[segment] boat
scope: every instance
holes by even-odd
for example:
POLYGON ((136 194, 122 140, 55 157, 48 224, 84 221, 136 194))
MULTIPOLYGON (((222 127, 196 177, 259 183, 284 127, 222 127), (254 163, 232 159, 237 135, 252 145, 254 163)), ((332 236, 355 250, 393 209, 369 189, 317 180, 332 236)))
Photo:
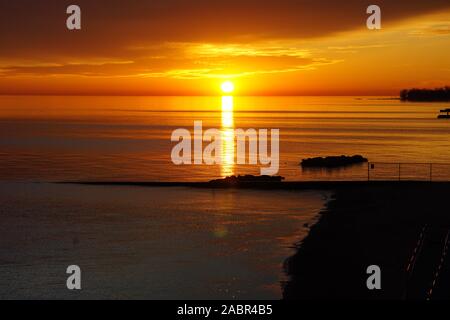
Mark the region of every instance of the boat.
POLYGON ((444 109, 439 111, 441 112, 439 113, 444 113, 446 114, 442 114, 438 115, 438 119, 450 119, 450 109, 444 109))

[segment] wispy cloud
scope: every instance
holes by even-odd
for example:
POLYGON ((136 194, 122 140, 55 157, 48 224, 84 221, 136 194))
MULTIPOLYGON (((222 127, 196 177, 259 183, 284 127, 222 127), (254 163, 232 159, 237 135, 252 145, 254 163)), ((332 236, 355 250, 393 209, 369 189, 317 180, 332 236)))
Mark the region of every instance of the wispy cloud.
POLYGON ((269 74, 286 73, 302 71, 313 70, 321 66, 343 62, 341 60, 314 59, 310 63, 279 69, 273 69, 269 68, 265 69, 259 69, 239 72, 235 73, 229 72, 225 72, 226 70, 222 68, 215 68, 211 69, 207 68, 199 69, 181 69, 169 70, 165 72, 152 72, 139 74, 140 77, 156 78, 160 77, 164 77, 178 79, 222 79, 248 77, 258 75, 269 74))
POLYGON ((294 57, 305 58, 310 56, 310 52, 309 50, 296 47, 292 47, 280 45, 274 45, 270 43, 257 43, 253 44, 225 44, 221 45, 217 44, 186 44, 186 51, 190 54, 202 57, 238 57, 242 56, 253 57, 280 57, 284 56, 289 57, 294 57))
POLYGON ((135 77, 185 79, 205 79, 249 77, 257 75, 283 73, 313 70, 322 66, 337 63, 343 60, 327 58, 313 54, 311 50, 303 48, 299 45, 267 42, 252 44, 234 44, 222 45, 206 43, 166 43, 155 46, 129 48, 135 53, 135 57, 123 60, 109 58, 75 59, 70 59, 56 63, 37 62, 33 63, 13 63, 1 66, 1 72, 6 76, 48 76, 65 75, 89 77, 135 77), (152 55, 155 50, 161 52, 160 56, 152 55))
POLYGON ((409 34, 413 36, 445 36, 450 35, 450 21, 449 21, 438 24, 436 24, 425 26, 421 28, 416 29, 410 32, 409 34))

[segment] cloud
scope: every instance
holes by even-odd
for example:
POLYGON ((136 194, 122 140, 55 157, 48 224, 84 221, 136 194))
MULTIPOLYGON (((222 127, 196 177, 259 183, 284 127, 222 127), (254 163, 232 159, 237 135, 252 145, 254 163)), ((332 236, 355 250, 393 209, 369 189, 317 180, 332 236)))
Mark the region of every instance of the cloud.
MULTIPOLYGON (((68 31, 65 25, 67 6, 74 2, 67 0, 17 0, 11 1, 1 0, 0 5, 0 38, 2 43, 0 53, 0 92, 25 92, 31 88, 33 92, 54 92, 56 86, 60 92, 96 92, 100 87, 106 93, 131 90, 147 92, 150 83, 152 92, 160 93, 162 88, 184 88, 186 93, 202 81, 174 81, 192 79, 253 78, 248 81, 263 88, 265 81, 258 81, 257 75, 284 75, 272 77, 278 86, 290 86, 293 91, 297 81, 304 86, 329 80, 339 84, 343 78, 351 78, 351 88, 358 85, 351 74, 363 69, 362 64, 366 57, 376 66, 381 55, 372 52, 387 47, 385 60, 395 67, 407 57, 405 44, 415 39, 407 36, 413 26, 416 36, 446 36, 449 32, 448 18, 450 6, 449 0, 413 0, 406 2, 381 0, 376 3, 382 8, 382 30, 373 32, 366 29, 366 9, 369 3, 365 0, 336 1, 332 0, 229 0, 225 1, 197 0, 76 0, 82 11, 82 31, 68 31), (425 20, 428 14, 434 17, 437 12, 442 14, 442 20, 425 20), (425 25, 416 25, 426 21, 425 25)), ((383 73, 378 67, 375 72, 383 73)))
POLYGON ((436 24, 425 26, 412 31, 409 34, 413 36, 445 36, 450 35, 450 22, 446 21, 448 22, 444 22, 436 24))
POLYGON ((131 61, 104 61, 102 62, 93 60, 88 62, 78 61, 63 63, 33 63, 25 64, 7 65, 0 68, 0 72, 5 76, 21 77, 24 76, 46 76, 69 75, 92 76, 110 76, 127 75, 135 62, 131 61))
POLYGON ((287 44, 274 44, 270 43, 237 44, 214 44, 210 43, 204 44, 186 44, 186 51, 194 55, 206 57, 237 57, 241 56, 256 57, 298 57, 303 58, 309 56, 310 52, 306 49, 298 47, 294 47, 287 44))
MULTIPOLYGON (((309 39, 365 27, 367 1, 359 0, 336 1, 328 0, 305 1, 291 0, 232 0, 222 1, 200 0, 128 0, 78 0, 77 4, 82 8, 82 31, 68 31, 65 26, 66 15, 65 10, 72 1, 36 0, 0 1, 0 38, 3 42, 0 57, 13 56, 20 58, 43 57, 91 57, 95 56, 122 57, 129 53, 130 48, 142 47, 170 42, 219 43, 252 43, 256 41, 275 39, 309 39)), ((449 0, 414 0, 406 2, 381 0, 377 3, 382 9, 383 25, 414 16, 450 7, 449 0)), ((160 55, 157 50, 153 50, 156 56, 160 55)))
POLYGON ((313 70, 320 66, 338 63, 343 60, 314 59, 308 63, 289 66, 282 68, 274 68, 272 64, 271 67, 258 69, 258 68, 239 68, 239 72, 235 72, 220 68, 216 68, 210 69, 206 68, 200 69, 176 69, 162 72, 140 74, 139 77, 158 78, 163 77, 167 78, 182 79, 216 79, 239 78, 267 74, 272 74, 296 72, 300 71, 313 70))
MULTIPOLYGON (((313 55, 309 50, 297 48, 291 45, 285 47, 280 44, 268 43, 260 43, 254 46, 233 44, 229 45, 178 43, 168 43, 157 46, 163 56, 140 56, 133 60, 113 60, 103 59, 61 61, 57 63, 38 62, 34 63, 8 64, 0 69, 4 76, 15 77, 29 76, 33 77, 52 76, 72 76, 77 75, 87 77, 129 77, 152 78, 193 79, 206 79, 246 77, 263 74, 271 74, 313 70, 321 66, 337 63, 341 61, 313 55)), ((134 50, 148 51, 148 48, 134 48, 134 50)))

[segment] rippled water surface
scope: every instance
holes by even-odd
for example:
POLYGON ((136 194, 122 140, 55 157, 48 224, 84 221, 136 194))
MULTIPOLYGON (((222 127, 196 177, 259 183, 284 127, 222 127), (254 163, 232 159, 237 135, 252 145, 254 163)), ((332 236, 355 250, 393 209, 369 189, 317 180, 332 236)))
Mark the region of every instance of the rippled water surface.
MULTIPOLYGON (((450 132, 450 121, 436 119, 439 110, 450 106, 444 103, 405 103, 390 99, 346 97, 234 97, 230 103, 219 97, 0 97, 0 180, 52 181, 57 180, 162 180, 167 181, 206 180, 232 174, 259 174, 259 166, 243 165, 234 165, 233 156, 226 153, 235 146, 228 136, 235 128, 280 129, 280 174, 291 180, 350 179, 367 179, 367 168, 363 166, 336 172, 312 171, 302 171, 298 164, 305 157, 348 154, 361 154, 376 162, 400 162, 439 163, 434 172, 435 177, 450 178, 450 132), (170 156, 174 143, 169 140, 174 129, 185 128, 193 130, 194 120, 202 120, 204 128, 218 128, 224 134, 226 147, 223 164, 211 166, 174 166, 170 156)), ((405 168, 405 174, 414 172, 426 176, 429 172, 428 167, 405 168)), ((397 175, 397 167, 376 167, 391 177, 397 175)))
POLYGON ((120 298, 153 299, 281 299, 281 281, 286 280, 283 270, 283 261, 294 253, 293 245, 307 234, 306 224, 312 223, 329 195, 316 192, 305 192, 233 190, 211 190, 180 188, 157 188, 65 185, 15 182, 0 184, 0 298, 50 299, 63 298, 86 299, 120 298), (82 271, 82 291, 72 292, 66 289, 66 268, 70 265, 79 265, 82 271))

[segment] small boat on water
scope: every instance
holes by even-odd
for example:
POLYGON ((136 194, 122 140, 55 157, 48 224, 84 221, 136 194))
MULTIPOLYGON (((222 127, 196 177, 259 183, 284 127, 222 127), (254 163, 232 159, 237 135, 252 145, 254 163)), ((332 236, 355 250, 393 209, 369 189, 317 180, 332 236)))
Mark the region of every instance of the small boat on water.
POLYGON ((439 111, 441 112, 439 113, 444 113, 446 114, 442 114, 438 115, 438 119, 450 119, 450 109, 444 109, 439 111))

